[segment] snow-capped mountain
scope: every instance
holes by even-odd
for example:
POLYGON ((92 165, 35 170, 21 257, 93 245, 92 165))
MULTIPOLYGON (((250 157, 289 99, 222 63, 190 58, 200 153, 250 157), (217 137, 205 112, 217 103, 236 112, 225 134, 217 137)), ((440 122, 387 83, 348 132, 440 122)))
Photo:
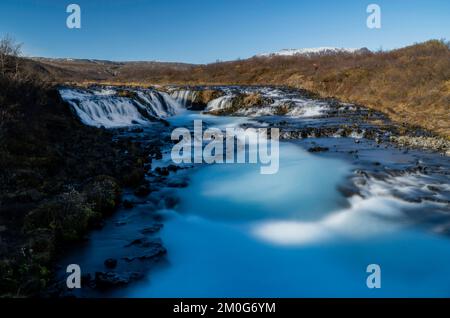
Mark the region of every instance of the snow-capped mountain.
POLYGON ((276 52, 259 54, 257 55, 258 57, 279 56, 286 56, 303 55, 316 54, 320 53, 324 54, 343 53, 343 52, 348 53, 354 53, 364 49, 350 48, 325 47, 319 47, 318 48, 314 48, 292 49, 284 49, 280 51, 276 52))

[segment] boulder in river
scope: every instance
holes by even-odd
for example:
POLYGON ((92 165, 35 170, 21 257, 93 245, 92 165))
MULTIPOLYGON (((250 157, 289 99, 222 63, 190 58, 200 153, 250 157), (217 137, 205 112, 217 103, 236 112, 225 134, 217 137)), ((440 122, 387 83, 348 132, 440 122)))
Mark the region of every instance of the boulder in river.
POLYGON ((120 274, 113 272, 95 272, 95 287, 102 289, 108 289, 126 285, 132 281, 139 279, 142 275, 136 272, 130 273, 124 273, 120 274))
POLYGON ((150 194, 152 191, 151 187, 147 184, 142 184, 144 185, 139 186, 134 192, 135 195, 139 197, 144 197, 150 194))
POLYGON ((123 203, 124 208, 127 209, 132 209, 134 207, 134 203, 128 200, 124 200, 123 203))
POLYGON ((327 147, 314 146, 316 147, 312 147, 307 150, 310 152, 315 153, 320 152, 324 152, 329 151, 329 148, 327 147))
POLYGON ((145 228, 140 231, 143 234, 153 234, 159 231, 163 226, 163 224, 161 223, 155 223, 150 226, 145 228))
POLYGON ((117 267, 117 260, 113 258, 109 258, 104 261, 105 268, 106 267, 112 269, 117 267))

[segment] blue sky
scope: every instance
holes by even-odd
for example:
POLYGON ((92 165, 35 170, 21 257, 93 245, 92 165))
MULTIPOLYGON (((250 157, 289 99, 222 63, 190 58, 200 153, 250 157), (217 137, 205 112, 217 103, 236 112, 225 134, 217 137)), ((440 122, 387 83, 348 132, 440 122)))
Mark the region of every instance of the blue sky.
POLYGON ((445 38, 450 41, 450 1, 445 0, 293 0, 69 0, 0 0, 0 35, 9 33, 24 44, 25 53, 30 56, 88 58, 118 60, 152 60, 203 63, 249 57, 259 53, 276 51, 285 48, 297 48, 327 46, 350 47, 367 47, 371 49, 391 49, 434 38, 445 38), (66 7, 71 3, 80 4, 82 12, 82 28, 77 30, 66 28, 66 7), (382 11, 382 28, 378 30, 366 28, 366 6, 371 3, 379 4, 382 11))

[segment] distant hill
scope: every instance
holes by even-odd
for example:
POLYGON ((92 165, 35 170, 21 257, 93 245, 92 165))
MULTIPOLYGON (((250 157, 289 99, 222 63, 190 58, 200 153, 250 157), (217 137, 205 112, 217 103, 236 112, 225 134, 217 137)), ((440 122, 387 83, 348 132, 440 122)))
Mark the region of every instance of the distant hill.
POLYGON ((354 48, 348 48, 326 47, 320 47, 316 48, 312 48, 292 49, 284 49, 277 52, 270 53, 266 53, 255 55, 258 57, 282 56, 308 55, 320 54, 325 55, 325 54, 348 53, 357 53, 359 52, 364 53, 368 51, 367 48, 358 49, 354 48))
POLYGON ((55 58, 57 59, 47 58, 35 57, 28 59, 29 67, 38 70, 43 77, 53 82, 59 83, 106 82, 112 82, 123 81, 128 82, 141 81, 146 78, 147 74, 163 74, 169 72, 182 72, 191 69, 193 65, 182 63, 174 63, 146 61, 119 62, 103 60, 87 59, 55 58))

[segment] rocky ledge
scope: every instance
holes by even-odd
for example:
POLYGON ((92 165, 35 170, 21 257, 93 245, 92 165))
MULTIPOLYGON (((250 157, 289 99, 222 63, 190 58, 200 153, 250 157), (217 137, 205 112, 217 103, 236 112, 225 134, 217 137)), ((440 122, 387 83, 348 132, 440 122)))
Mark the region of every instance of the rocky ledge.
POLYGON ((440 137, 410 136, 393 136, 389 139, 396 144, 402 147, 421 149, 428 149, 441 152, 447 156, 450 156, 450 141, 440 137))

